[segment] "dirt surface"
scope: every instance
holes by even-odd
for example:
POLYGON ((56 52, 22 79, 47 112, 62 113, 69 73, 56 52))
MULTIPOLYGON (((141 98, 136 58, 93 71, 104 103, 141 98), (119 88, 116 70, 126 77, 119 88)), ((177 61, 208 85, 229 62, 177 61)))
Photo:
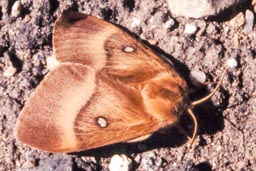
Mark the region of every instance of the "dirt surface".
MULTIPOLYGON (((255 24, 253 31, 248 33, 243 31, 244 25, 231 25, 229 21, 241 11, 244 16, 246 9, 253 9, 249 4, 242 4, 214 17, 207 19, 198 19, 172 18, 166 3, 162 0, 154 1, 114 1, 102 0, 98 1, 66 0, 53 1, 47 0, 34 1, 30 0, 22 0, 22 6, 19 10, 17 16, 12 13, 12 7, 15 1, 0 1, 0 89, 0 170, 42 170, 46 171, 53 170, 107 170, 111 157, 115 154, 124 154, 132 160, 132 170, 220 170, 256 170, 256 79, 256 29, 255 24), (199 132, 193 147, 182 157, 189 144, 188 140, 173 127, 164 132, 155 133, 150 139, 142 142, 131 144, 122 143, 74 154, 51 154, 30 148, 16 141, 14 134, 15 123, 19 113, 29 96, 47 73, 46 62, 47 57, 53 56, 52 43, 52 31, 55 19, 66 9, 85 12, 84 13, 97 16, 121 26, 140 38, 147 44, 162 55, 172 60, 177 70, 187 81, 191 88, 193 88, 188 79, 189 71, 194 70, 201 70, 206 74, 209 82, 217 82, 228 59, 233 58, 238 62, 237 67, 230 69, 224 79, 222 86, 210 101, 199 106, 194 109, 199 123, 199 132), (183 33, 187 23, 196 25, 198 29, 193 35, 183 33)), ((190 135, 194 125, 186 114, 181 119, 181 124, 190 135)), ((192 99, 198 99, 212 90, 213 86, 208 85, 193 93, 192 99)))

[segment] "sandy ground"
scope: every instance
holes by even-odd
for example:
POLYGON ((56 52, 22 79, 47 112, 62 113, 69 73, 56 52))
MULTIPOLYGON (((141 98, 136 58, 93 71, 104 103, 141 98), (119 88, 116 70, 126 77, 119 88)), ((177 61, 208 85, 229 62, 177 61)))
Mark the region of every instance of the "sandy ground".
MULTIPOLYGON (((229 22, 233 17, 251 7, 245 4, 210 19, 194 19, 172 18, 166 4, 163 0, 155 1, 85 1, 79 0, 75 3, 71 0, 65 1, 52 1, 48 0, 32 2, 32 0, 24 0, 20 12, 17 17, 11 15, 11 7, 15 1, 3 1, 1 5, 0 24, 0 108, 0 170, 107 170, 111 157, 115 154, 124 154, 132 160, 132 170, 231 170, 256 170, 256 90, 256 26, 250 34, 243 31, 243 24, 237 23, 233 25, 229 22), (237 68, 229 69, 220 89, 210 101, 199 106, 194 109, 199 123, 199 133, 193 146, 182 160, 183 153, 189 145, 189 141, 173 127, 164 132, 157 132, 148 140, 138 143, 130 144, 122 143, 74 154, 51 154, 30 148, 16 141, 14 134, 15 123, 19 113, 29 96, 47 73, 46 62, 47 57, 53 56, 52 43, 52 31, 54 22, 61 12, 67 9, 71 9, 100 17, 123 27, 139 37, 162 55, 172 60, 177 70, 193 89, 188 78, 190 70, 202 70, 207 76, 207 82, 217 82, 228 59, 233 58, 238 62, 237 68), (184 34, 184 28, 187 23, 196 25, 198 29, 193 35, 184 34)), ((213 86, 208 85, 196 90, 190 98, 198 99, 212 90, 213 86)), ((187 115, 181 118, 181 125, 190 133, 194 126, 187 115)))

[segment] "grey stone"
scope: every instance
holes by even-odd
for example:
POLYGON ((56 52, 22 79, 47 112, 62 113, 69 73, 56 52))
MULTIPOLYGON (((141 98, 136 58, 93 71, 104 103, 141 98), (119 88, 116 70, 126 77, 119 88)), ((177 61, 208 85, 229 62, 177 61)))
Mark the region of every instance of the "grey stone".
POLYGON ((168 1, 169 8, 173 16, 178 17, 197 18, 205 17, 210 16, 216 15, 218 14, 225 9, 230 7, 231 6, 240 2, 244 0, 168 0, 167 3, 168 1))
POLYGON ((206 81, 206 74, 204 72, 197 70, 192 70, 189 75, 190 80, 193 85, 197 87, 199 87, 203 85, 206 81))
POLYGON ((73 165, 72 161, 71 156, 64 154, 56 154, 51 157, 53 158, 49 158, 42 160, 40 160, 39 165, 34 169, 29 170, 31 171, 72 171, 72 167, 73 165))
POLYGON ((253 28, 254 16, 253 12, 249 10, 246 10, 245 18, 245 22, 244 31, 247 33, 251 32, 253 28))

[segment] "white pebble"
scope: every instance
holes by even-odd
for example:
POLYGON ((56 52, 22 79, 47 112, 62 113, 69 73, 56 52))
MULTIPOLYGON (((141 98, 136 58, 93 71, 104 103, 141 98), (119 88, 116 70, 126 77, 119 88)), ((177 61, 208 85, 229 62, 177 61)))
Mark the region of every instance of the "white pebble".
POLYGON ((216 151, 220 151, 218 152, 222 151, 222 146, 217 146, 216 151))
POLYGON ((253 29, 254 15, 252 11, 248 10, 246 10, 245 19, 246 20, 245 23, 244 30, 246 33, 250 33, 253 29))
POLYGON ((192 24, 189 24, 185 25, 184 33, 187 34, 195 34, 198 29, 196 25, 192 24))
POLYGON ((227 33, 230 31, 230 28, 226 26, 224 28, 224 32, 227 33))
POLYGON ((157 167, 156 164, 158 160, 158 157, 156 153, 152 151, 144 153, 142 158, 141 161, 141 166, 142 170, 151 170, 152 167, 157 167))
POLYGON ((18 17, 20 14, 22 9, 22 5, 20 1, 18 0, 17 2, 16 0, 12 7, 11 12, 11 16, 16 17, 18 17))
POLYGON ((190 80, 193 85, 197 87, 199 87, 203 84, 205 83, 206 79, 206 74, 204 72, 197 70, 192 70, 189 75, 190 80))
POLYGON ((233 68, 237 67, 238 63, 236 59, 232 58, 231 58, 227 60, 227 63, 228 67, 233 68))
POLYGON ((132 165, 132 163, 131 159, 129 159, 126 155, 122 154, 120 155, 114 155, 111 159, 109 166, 109 170, 112 171, 129 171, 131 169, 132 165))
POLYGON ((27 170, 31 169, 35 167, 35 162, 29 161, 25 161, 22 165, 22 169, 26 170, 27 168, 27 170))
POLYGON ((137 18, 133 17, 132 20, 131 26, 134 27, 140 26, 141 21, 137 18))
POLYGON ((164 29, 169 29, 175 25, 175 21, 172 19, 171 19, 167 21, 164 26, 164 29))
POLYGON ((238 27, 242 26, 245 22, 245 18, 243 13, 241 12, 239 13, 228 22, 230 26, 234 27, 238 27))
POLYGON ((3 75, 6 77, 10 77, 14 75, 16 73, 17 69, 14 67, 10 65, 10 66, 7 67, 4 71, 3 75))

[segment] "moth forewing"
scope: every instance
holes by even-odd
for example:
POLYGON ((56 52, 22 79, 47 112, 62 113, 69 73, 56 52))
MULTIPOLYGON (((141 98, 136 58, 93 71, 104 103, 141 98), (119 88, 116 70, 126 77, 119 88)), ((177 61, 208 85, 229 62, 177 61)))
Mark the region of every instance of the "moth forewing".
POLYGON ((107 74, 115 76, 124 81, 137 83, 143 81, 147 81, 156 76, 156 74, 165 71, 171 71, 176 74, 175 70, 167 64, 147 47, 146 47, 127 33, 112 24, 94 17, 79 13, 79 15, 75 12, 70 11, 65 13, 56 21, 54 29, 53 40, 54 49, 57 59, 61 61, 65 61, 85 64, 95 68, 100 71, 104 70, 107 74), (128 49, 133 49, 132 51, 126 50, 128 49))

